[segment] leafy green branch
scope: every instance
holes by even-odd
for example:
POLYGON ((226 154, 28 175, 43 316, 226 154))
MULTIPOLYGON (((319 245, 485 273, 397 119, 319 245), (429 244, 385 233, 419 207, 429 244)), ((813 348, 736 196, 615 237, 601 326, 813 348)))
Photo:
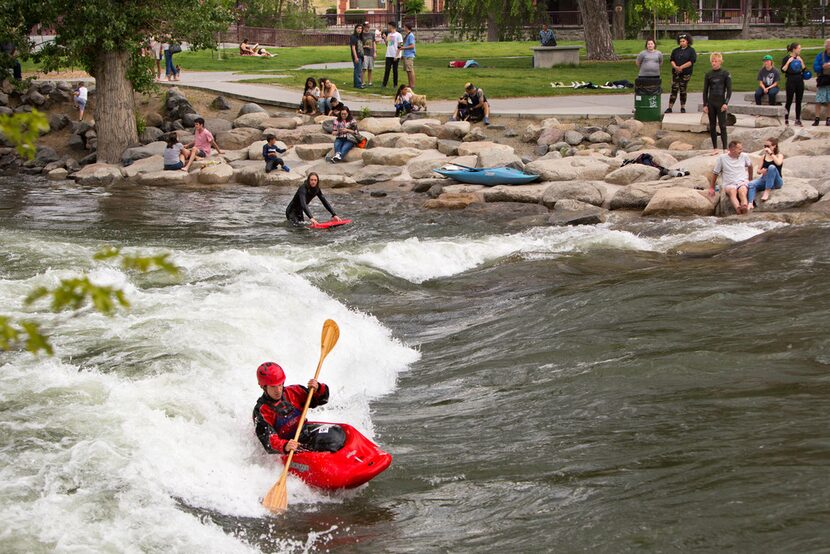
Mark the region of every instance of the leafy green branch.
MULTIPOLYGON (((98 285, 92 282, 87 274, 79 276, 61 279, 57 285, 51 288, 42 286, 36 288, 25 297, 24 305, 28 307, 42 300, 49 300, 49 309, 54 312, 72 310, 77 311, 89 305, 97 312, 110 317, 114 316, 119 308, 130 309, 130 304, 123 289, 117 287, 98 285)), ((49 337, 42 332, 38 323, 28 319, 22 319, 15 321, 12 317, 0 315, 0 350, 9 350, 22 348, 34 354, 44 351, 47 355, 53 355, 53 348, 49 341, 49 337)), ((116 261, 124 270, 145 273, 158 270, 175 277, 180 274, 180 268, 169 259, 169 254, 159 254, 148 256, 140 256, 121 253, 120 248, 108 247, 96 253, 92 259, 99 261, 116 261)))
POLYGON ((41 133, 49 132, 49 124, 45 115, 34 109, 29 113, 19 113, 7 115, 0 115, 0 136, 15 145, 17 151, 20 156, 29 159, 33 158, 36 153, 36 142, 41 133))

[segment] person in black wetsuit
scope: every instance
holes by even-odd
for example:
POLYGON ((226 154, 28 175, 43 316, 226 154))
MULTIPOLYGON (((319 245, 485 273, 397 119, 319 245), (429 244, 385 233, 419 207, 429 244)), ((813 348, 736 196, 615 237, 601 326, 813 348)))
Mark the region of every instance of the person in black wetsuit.
POLYGON ((803 73, 806 68, 805 62, 800 55, 802 46, 798 43, 793 43, 787 46, 788 53, 782 60, 781 70, 786 77, 786 82, 785 125, 789 125, 789 115, 791 106, 795 99, 795 126, 802 126, 801 117, 801 111, 804 92, 805 89, 803 73))
POLYGON ((717 134, 716 121, 720 129, 723 151, 727 150, 727 111, 732 92, 732 82, 730 73, 721 67, 723 60, 722 53, 715 52, 710 55, 712 70, 705 74, 703 89, 703 111, 708 114, 710 136, 714 149, 717 149, 717 134))
POLYGON ((310 173, 305 181, 299 188, 286 209, 286 218, 293 224, 298 225, 303 223, 304 219, 304 215, 308 217, 313 225, 319 223, 312 215, 307 204, 317 196, 323 205, 330 213, 334 221, 340 221, 340 216, 339 218, 325 197, 319 185, 319 176, 315 173, 310 173))

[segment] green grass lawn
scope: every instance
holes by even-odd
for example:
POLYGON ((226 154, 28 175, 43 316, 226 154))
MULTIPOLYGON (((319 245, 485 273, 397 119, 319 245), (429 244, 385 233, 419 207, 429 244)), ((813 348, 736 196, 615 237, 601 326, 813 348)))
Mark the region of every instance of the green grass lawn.
MULTIPOLYGON (((537 42, 516 42, 494 43, 468 42, 419 44, 416 62, 417 91, 433 99, 453 99, 461 95, 465 81, 475 81, 492 99, 519 96, 546 96, 614 92, 602 89, 595 91, 551 88, 550 81, 589 81, 599 84, 609 81, 625 79, 633 82, 637 74, 633 59, 643 48, 643 41, 637 40, 615 41, 615 51, 625 59, 617 62, 582 62, 580 66, 536 70, 531 67, 530 48, 537 42), (482 66, 476 69, 449 69, 446 63, 457 59, 476 59, 482 66)), ((310 64, 351 61, 347 47, 288 47, 270 49, 277 57, 268 59, 240 57, 236 49, 224 49, 220 60, 217 51, 184 52, 176 55, 175 60, 186 71, 227 71, 256 74, 263 73, 288 75, 279 79, 264 77, 255 81, 301 88, 307 76, 332 78, 344 92, 364 95, 381 94, 392 95, 392 90, 381 91, 378 86, 382 80, 383 59, 373 78, 376 86, 366 91, 354 91, 351 86, 352 69, 301 71, 297 67, 310 64)), ((725 54, 725 68, 732 73, 735 90, 744 91, 755 90, 762 54, 771 53, 778 62, 785 53, 785 40, 712 40, 695 42, 694 47, 700 55, 689 91, 701 91, 704 72, 709 68, 707 53, 715 51, 742 53, 725 54)), ((809 66, 822 44, 822 39, 799 39, 805 49, 805 59, 809 66)), ((663 68, 664 89, 668 90, 670 83, 670 67, 667 60, 663 68)), ((676 44, 663 40, 658 46, 667 57, 676 44)), ((579 45, 584 60, 584 43, 564 40, 561 45, 579 45)), ((37 69, 32 63, 26 63, 24 70, 37 69)), ((400 75, 406 80, 401 63, 400 75)))

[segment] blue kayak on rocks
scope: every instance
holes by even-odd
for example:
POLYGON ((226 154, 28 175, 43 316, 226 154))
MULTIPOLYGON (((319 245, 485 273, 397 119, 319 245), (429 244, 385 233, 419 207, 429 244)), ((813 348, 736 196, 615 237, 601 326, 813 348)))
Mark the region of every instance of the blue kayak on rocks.
POLYGON ((539 175, 530 174, 520 170, 506 167, 478 168, 472 168, 455 164, 448 164, 440 168, 432 170, 442 175, 463 183, 488 186, 505 185, 519 185, 531 183, 539 178, 539 175))

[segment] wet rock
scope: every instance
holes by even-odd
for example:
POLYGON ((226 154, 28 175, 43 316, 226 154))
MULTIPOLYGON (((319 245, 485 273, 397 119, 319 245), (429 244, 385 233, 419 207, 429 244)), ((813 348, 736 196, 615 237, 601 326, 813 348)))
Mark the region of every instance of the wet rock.
POLYGON ((255 112, 238 116, 233 122, 233 128, 252 128, 261 129, 261 124, 266 120, 271 119, 269 115, 265 112, 255 112))
POLYGON ((47 177, 50 180, 63 180, 67 178, 69 172, 64 168, 56 168, 48 172, 47 177))
POLYGON ((231 129, 231 131, 221 132, 215 135, 216 141, 223 149, 237 150, 248 147, 251 143, 260 139, 261 133, 259 129, 247 127, 231 129))
POLYGON ((479 195, 472 193, 450 193, 444 192, 437 198, 426 201, 424 207, 428 209, 463 209, 474 203, 480 202, 479 195))
POLYGON ((161 171, 142 173, 137 176, 138 182, 143 185, 162 186, 172 186, 186 184, 192 181, 191 176, 186 172, 178 170, 172 171, 161 170, 161 171))
POLYGON ((248 114, 257 113, 267 113, 266 110, 259 105, 255 103, 245 103, 240 109, 237 117, 243 116, 248 114))
POLYGON ((366 150, 363 155, 363 160, 366 165, 380 165, 403 166, 411 159, 420 155, 421 151, 410 148, 376 148, 366 150))
POLYGON ((677 187, 669 187, 658 189, 643 211, 643 216, 683 216, 687 215, 710 216, 715 214, 715 204, 708 199, 705 192, 687 188, 677 187))
POLYGON ((576 200, 563 199, 558 201, 554 207, 553 211, 548 220, 549 225, 593 225, 605 222, 605 210, 595 206, 576 200))
POLYGON ((559 200, 576 200, 597 206, 603 205, 603 197, 602 192, 595 184, 588 182, 558 182, 541 183, 548 185, 543 194, 541 200, 542 204, 549 208, 553 208, 559 200))
POLYGON ((544 193, 550 185, 550 183, 544 183, 540 184, 519 185, 511 186, 500 185, 485 189, 482 193, 485 202, 506 202, 529 203, 541 203, 542 199, 544 193))
POLYGON ((396 146, 398 148, 412 148, 420 150, 428 150, 436 148, 438 143, 438 139, 423 133, 414 133, 412 134, 408 134, 402 137, 397 141, 396 146))
POLYGON ((215 98, 211 103, 211 107, 215 110, 219 110, 223 111, 232 109, 227 101, 224 97, 220 95, 215 98))
POLYGON ((383 191, 376 190, 370 192, 370 196, 374 198, 379 198, 386 197, 387 193, 383 191))
POLYGON ((92 163, 79 170, 75 175, 75 179, 78 184, 85 186, 107 186, 122 179, 123 175, 121 169, 117 166, 109 164, 100 163, 92 163))
POLYGON ((371 132, 376 135, 380 135, 386 133, 398 133, 402 132, 402 128, 400 120, 396 118, 383 118, 369 117, 361 120, 358 124, 359 130, 371 132))
POLYGON ((309 161, 321 159, 332 152, 332 147, 331 143, 324 143, 322 144, 318 144, 298 145, 294 147, 294 151, 300 159, 309 161))
POLYGON ((434 184, 426 191, 427 197, 434 199, 439 197, 443 192, 443 184, 434 184))
POLYGON ((656 168, 640 164, 634 163, 622 167, 613 171, 604 177, 605 182, 621 185, 629 185, 636 182, 649 181, 653 181, 660 178, 660 171, 656 168))
POLYGON ((814 187, 804 180, 792 178, 794 179, 786 179, 782 188, 771 191, 769 199, 765 202, 760 202, 760 193, 758 196, 756 211, 761 212, 779 211, 789 209, 798 208, 814 202, 818 200, 819 194, 815 187, 814 187))
POLYGON ((202 184, 224 184, 230 182, 234 174, 234 170, 228 164, 222 163, 211 165, 200 170, 198 174, 198 181, 202 184))

